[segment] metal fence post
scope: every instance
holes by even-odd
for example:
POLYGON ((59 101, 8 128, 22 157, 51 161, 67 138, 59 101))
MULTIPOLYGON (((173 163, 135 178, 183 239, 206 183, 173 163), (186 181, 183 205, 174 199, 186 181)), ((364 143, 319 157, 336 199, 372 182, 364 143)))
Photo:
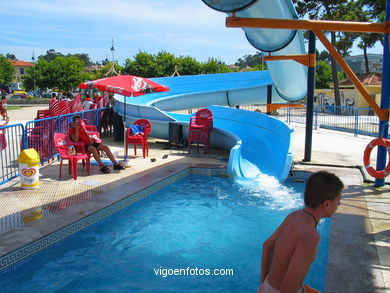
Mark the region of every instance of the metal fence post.
POLYGON ((358 108, 354 107, 355 117, 355 123, 354 132, 354 136, 357 137, 357 135, 359 132, 359 116, 360 112, 358 108))

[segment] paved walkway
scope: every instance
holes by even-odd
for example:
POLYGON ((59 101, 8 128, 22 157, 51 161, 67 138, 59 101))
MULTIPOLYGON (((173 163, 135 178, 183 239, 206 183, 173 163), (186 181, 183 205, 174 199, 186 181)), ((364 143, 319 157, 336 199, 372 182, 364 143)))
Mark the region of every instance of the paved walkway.
MULTIPOLYGON (((360 170, 354 167, 362 164, 362 155, 365 147, 372 138, 363 136, 354 137, 354 135, 323 129, 313 131, 312 160, 309 165, 302 164, 305 148, 305 132, 304 125, 293 125, 295 131, 294 148, 295 169, 312 171, 326 169, 336 173, 342 178, 346 185, 342 204, 333 220, 329 257, 328 281, 327 292, 390 292, 390 194, 387 186, 375 190, 371 184, 364 184, 360 170)), ((56 218, 62 225, 65 218, 74 219, 75 213, 80 216, 88 210, 86 208, 81 211, 72 210, 72 206, 82 206, 81 202, 91 205, 99 198, 103 201, 108 201, 103 198, 113 190, 122 186, 133 186, 137 180, 153 179, 157 181, 182 165, 187 166, 200 163, 217 166, 226 166, 227 152, 215 151, 212 156, 189 157, 186 152, 182 152, 165 150, 155 139, 151 145, 150 158, 156 158, 155 162, 140 157, 130 156, 130 168, 123 171, 115 171, 108 175, 100 173, 97 167, 92 167, 92 176, 85 176, 82 169, 76 182, 65 172, 64 179, 58 180, 58 162, 41 169, 41 188, 33 192, 20 190, 17 180, 3 187, 1 191, 0 215, 14 225, 20 224, 18 229, 3 234, 0 243, 0 256, 14 248, 42 236, 43 226, 48 225, 53 228, 52 222, 44 224, 47 219, 24 224, 37 216, 37 208, 43 207, 53 215, 50 219, 56 218), (70 216, 63 216, 67 211, 71 212, 70 216), (166 153, 168 158, 162 159, 166 153), (4 200, 10 200, 6 205, 4 200), (88 201, 93 197, 95 201, 88 201)), ((36 110, 46 108, 44 106, 10 111, 11 123, 32 120, 35 116, 36 110)), ((121 143, 104 139, 121 157, 123 148, 121 143)))

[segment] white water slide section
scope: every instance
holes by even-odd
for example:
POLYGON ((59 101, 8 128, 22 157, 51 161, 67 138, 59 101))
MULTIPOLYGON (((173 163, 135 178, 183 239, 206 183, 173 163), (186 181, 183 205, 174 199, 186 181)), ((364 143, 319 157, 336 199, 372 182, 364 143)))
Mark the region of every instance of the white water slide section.
MULTIPOLYGON (((236 17, 251 18, 298 19, 298 17, 291 0, 201 0, 210 7, 216 10, 227 13, 231 16, 231 12, 235 11, 236 17)), ((277 29, 249 28, 241 28, 243 29, 250 44, 251 44, 265 55, 269 54, 277 56, 283 55, 306 54, 302 32, 297 30, 277 29)), ((277 91, 282 98, 289 101, 296 101, 305 97, 307 90, 307 68, 303 65, 291 60, 285 60, 281 61, 267 61, 266 63, 277 91)))

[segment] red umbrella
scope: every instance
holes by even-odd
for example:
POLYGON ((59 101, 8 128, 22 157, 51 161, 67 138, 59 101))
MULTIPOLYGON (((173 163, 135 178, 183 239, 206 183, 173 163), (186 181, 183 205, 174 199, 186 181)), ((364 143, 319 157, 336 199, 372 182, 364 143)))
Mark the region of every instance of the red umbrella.
POLYGON ((169 91, 169 88, 145 78, 136 76, 128 75, 121 75, 117 76, 108 77, 82 83, 78 84, 80 89, 88 89, 95 88, 104 91, 111 92, 126 96, 138 96, 149 93, 158 92, 169 91))

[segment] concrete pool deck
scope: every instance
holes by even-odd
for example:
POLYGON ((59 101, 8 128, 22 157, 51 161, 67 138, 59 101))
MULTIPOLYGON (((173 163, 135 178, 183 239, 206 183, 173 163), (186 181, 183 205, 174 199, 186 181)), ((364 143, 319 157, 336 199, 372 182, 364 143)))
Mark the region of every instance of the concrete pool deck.
MULTIPOLYGON (((376 189, 369 183, 363 183, 363 177, 359 169, 353 167, 362 164, 363 149, 372 138, 363 136, 354 137, 353 135, 322 129, 314 130, 312 160, 310 165, 302 163, 304 151, 304 125, 293 125, 295 132, 294 151, 295 169, 313 171, 326 169, 339 175, 346 185, 341 204, 333 220, 331 234, 327 280, 327 292, 390 292, 390 194, 388 185, 382 188, 376 189)), ((21 190, 17 179, 1 187, 0 218, 8 217, 11 224, 17 225, 24 214, 33 212, 42 207, 51 213, 37 221, 32 221, 2 234, 0 240, 0 256, 20 247, 93 212, 123 196, 123 189, 129 194, 191 166, 217 168, 226 166, 227 152, 213 150, 212 156, 188 156, 187 152, 164 150, 162 145, 155 141, 151 145, 149 158, 130 156, 130 168, 123 171, 113 171, 109 174, 101 174, 97 167, 91 167, 91 176, 86 176, 84 170, 79 167, 79 178, 75 182, 67 173, 67 165, 64 169, 62 180, 58 178, 58 162, 41 168, 41 187, 33 191, 21 190), (162 159, 164 154, 168 154, 168 158, 162 159), (151 162, 150 158, 156 158, 156 162, 151 162)), ((114 142, 109 138, 104 138, 105 142, 111 146, 113 150, 122 154, 122 143, 114 142)), ((19 118, 20 110, 10 111, 10 119, 26 119, 24 114, 19 118)))

